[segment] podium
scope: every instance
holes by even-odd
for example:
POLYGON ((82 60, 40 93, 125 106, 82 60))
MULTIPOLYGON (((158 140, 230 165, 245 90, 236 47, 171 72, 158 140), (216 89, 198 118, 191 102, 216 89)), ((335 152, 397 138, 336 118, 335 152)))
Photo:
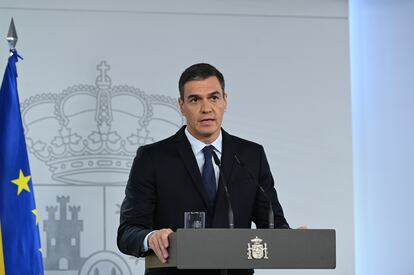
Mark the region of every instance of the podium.
POLYGON ((329 229, 306 229, 302 230, 282 229, 179 229, 170 235, 169 257, 167 263, 160 262, 155 254, 147 256, 145 262, 146 268, 176 267, 180 269, 220 269, 224 270, 231 269, 334 269, 336 265, 336 239, 335 230, 329 229))

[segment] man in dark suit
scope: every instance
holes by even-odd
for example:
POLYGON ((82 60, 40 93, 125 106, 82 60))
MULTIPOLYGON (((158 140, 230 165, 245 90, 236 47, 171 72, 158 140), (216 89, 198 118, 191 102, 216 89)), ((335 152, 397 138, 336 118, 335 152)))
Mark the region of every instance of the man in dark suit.
MULTIPOLYGON (((206 213, 206 228, 227 228, 229 224, 227 212, 228 208, 223 182, 219 175, 219 170, 212 159, 212 155, 216 154, 221 160, 222 171, 227 184, 234 215, 234 228, 250 228, 252 220, 259 229, 268 227, 269 203, 256 184, 260 184, 272 202, 276 228, 289 228, 278 200, 269 166, 262 146, 258 144, 230 135, 221 128, 224 113, 227 106, 227 97, 223 75, 210 64, 200 63, 191 66, 184 71, 179 80, 180 99, 178 100, 182 114, 187 118, 187 125, 183 127, 174 135, 164 140, 140 147, 135 158, 125 192, 126 196, 122 204, 117 240, 119 248, 123 253, 140 257, 154 252, 163 263, 168 260, 168 236, 178 228, 184 228, 184 212, 197 211, 206 213)), ((186 270, 171 269, 147 270, 145 274, 218 274, 218 271, 186 270)), ((253 270, 232 270, 228 274, 252 274, 253 270)))

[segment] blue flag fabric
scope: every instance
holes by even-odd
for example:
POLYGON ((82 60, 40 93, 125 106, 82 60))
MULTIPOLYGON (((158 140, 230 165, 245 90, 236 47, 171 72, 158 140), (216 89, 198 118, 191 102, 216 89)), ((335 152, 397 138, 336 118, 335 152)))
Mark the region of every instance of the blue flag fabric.
POLYGON ((38 213, 35 204, 33 187, 29 165, 23 126, 17 89, 17 80, 16 63, 19 57, 16 51, 12 50, 10 55, 0 91, 0 221, 1 227, 0 252, 3 251, 3 260, 0 256, 0 274, 2 264, 6 275, 36 275, 43 274, 43 269, 40 239, 38 225, 38 213))

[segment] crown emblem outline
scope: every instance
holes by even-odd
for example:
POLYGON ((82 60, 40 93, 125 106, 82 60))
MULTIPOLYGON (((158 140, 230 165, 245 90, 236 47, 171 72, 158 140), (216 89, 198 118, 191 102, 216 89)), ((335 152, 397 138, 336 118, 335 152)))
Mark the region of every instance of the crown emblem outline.
POLYGON ((112 80, 108 73, 112 67, 105 61, 101 61, 96 67, 98 74, 95 81, 95 85, 85 84, 74 85, 65 89, 60 93, 44 93, 30 97, 21 104, 22 115, 29 152, 48 166, 53 179, 66 184, 87 185, 116 185, 125 184, 125 176, 129 173, 133 158, 139 146, 154 142, 162 137, 159 129, 175 131, 184 124, 184 119, 179 110, 176 99, 162 95, 149 95, 138 88, 126 85, 113 85, 112 80), (104 182, 102 182, 102 175, 107 175, 104 182))

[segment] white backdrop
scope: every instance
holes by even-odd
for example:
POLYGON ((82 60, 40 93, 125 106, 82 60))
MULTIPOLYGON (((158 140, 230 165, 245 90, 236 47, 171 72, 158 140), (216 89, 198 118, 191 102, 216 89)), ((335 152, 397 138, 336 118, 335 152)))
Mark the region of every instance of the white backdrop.
MULTIPOLYGON (((116 247, 115 238, 121 200, 130 162, 137 146, 173 134, 183 122, 175 104, 178 93, 177 84, 180 73, 189 65, 199 62, 209 62, 221 70, 226 78, 229 104, 224 123, 225 129, 234 134, 264 144, 288 222, 294 227, 305 224, 312 228, 333 228, 337 230, 337 270, 312 270, 256 271, 257 274, 354 274, 354 255, 352 169, 348 45, 347 1, 211 1, 208 6, 204 1, 118 1, 116 6, 112 1, 73 1, 64 4, 46 0, 34 3, 30 1, 3 1, 0 7, 0 25, 6 34, 10 18, 14 17, 19 37, 17 48, 26 60, 18 63, 20 95, 30 149, 30 158, 38 205, 47 274, 63 274, 60 269, 68 269, 67 274, 91 274, 94 268, 102 271, 115 269, 116 274, 139 274, 144 262, 121 254, 116 247), (65 240, 52 240, 49 232, 43 232, 43 221, 50 220, 53 210, 56 218, 55 230, 64 230, 65 240), (80 206, 79 210, 67 210, 68 223, 76 229, 63 229, 61 209, 68 198, 68 206, 80 206), (104 113, 111 116, 110 129, 97 126, 108 121, 102 118, 104 113), (81 227, 73 225, 71 211, 77 211, 81 227), (55 249, 56 258, 47 253, 48 244, 55 249), (105 143, 103 139, 112 137, 114 142, 105 143), (68 242, 72 246, 69 250, 61 242, 68 242), (57 202, 57 196, 66 198, 57 202)), ((1 63, 6 64, 7 46, 5 41, 0 47, 1 63)))

